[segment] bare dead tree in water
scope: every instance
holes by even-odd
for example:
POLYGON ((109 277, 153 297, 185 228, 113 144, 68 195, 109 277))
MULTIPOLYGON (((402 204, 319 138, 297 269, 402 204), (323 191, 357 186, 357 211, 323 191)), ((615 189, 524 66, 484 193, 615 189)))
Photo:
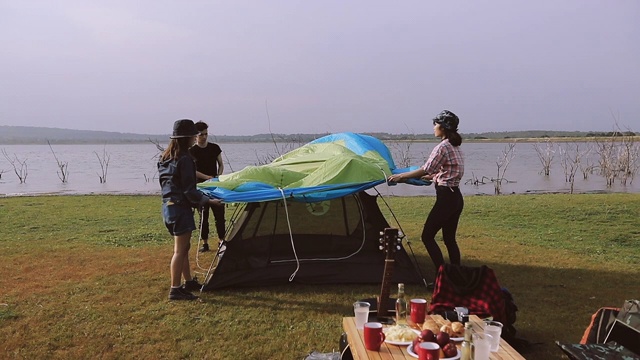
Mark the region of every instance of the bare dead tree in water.
POLYGON ((279 158, 283 156, 280 154, 285 154, 294 150, 300 147, 305 144, 301 136, 295 139, 287 138, 280 136, 279 137, 280 144, 273 133, 272 135, 271 133, 274 144, 277 149, 277 155, 272 153, 260 153, 256 150, 254 150, 257 159, 257 163, 254 165, 265 165, 271 163, 279 158))
POLYGON ((15 153, 13 159, 8 155, 5 149, 3 149, 2 152, 4 156, 7 160, 12 166, 15 173, 21 183, 26 183, 26 179, 28 175, 28 170, 27 159, 22 160, 18 158, 15 153))
POLYGON ((515 150, 516 142, 510 143, 504 148, 502 152, 502 156, 498 158, 496 162, 497 168, 497 177, 490 180, 494 183, 494 188, 495 194, 501 194, 502 186, 502 182, 509 182, 505 177, 506 172, 511 161, 515 156, 515 150))
POLYGON ((96 152, 94 150, 94 153, 97 157, 101 167, 101 173, 102 174, 98 173, 100 183, 106 183, 107 180, 108 164, 109 166, 110 156, 111 155, 106 152, 106 145, 103 149, 102 157, 96 152))
MULTIPOLYGON (((593 163, 593 159, 589 156, 585 156, 579 165, 580 171, 581 171, 583 175, 583 179, 586 180, 588 179, 589 175, 593 174, 597 167, 597 165, 593 163)), ((594 145, 590 144, 590 149, 589 153, 593 152, 594 151, 593 146, 594 145)))
POLYGON ((618 164, 618 168, 620 172, 620 180, 622 185, 627 185, 627 182, 632 183, 634 178, 640 167, 640 145, 635 142, 635 136, 631 135, 633 132, 629 130, 626 134, 623 134, 619 148, 617 159, 618 164))
POLYGON ((554 143, 547 139, 544 146, 538 142, 532 145, 534 148, 542 165, 543 169, 542 171, 546 177, 550 175, 550 170, 551 164, 555 154, 554 143))
POLYGON ((559 148, 561 159, 561 165, 565 174, 565 181, 570 183, 570 193, 573 194, 575 182, 575 175, 579 168, 583 158, 587 156, 591 150, 591 148, 581 149, 578 141, 565 144, 559 148))
POLYGON ((612 139, 604 141, 596 140, 596 150, 599 156, 598 163, 600 173, 605 179, 607 187, 611 187, 615 180, 617 174, 615 162, 616 162, 616 150, 615 141, 612 139))
POLYGON ((598 162, 600 173, 605 179, 607 187, 611 187, 613 184, 617 175, 617 159, 616 138, 618 134, 617 129, 619 129, 615 115, 614 116, 614 130, 609 139, 603 140, 596 139, 596 150, 599 156, 598 162))
POLYGON ((484 180, 486 179, 490 180, 492 180, 483 175, 481 179, 478 179, 472 171, 472 178, 467 180, 465 183, 465 185, 470 184, 477 186, 486 184, 484 180))
POLYGON ((54 157, 56 161, 58 168, 57 174, 62 183, 67 183, 68 181, 68 162, 63 162, 58 159, 51 145, 49 140, 47 140, 47 142, 54 157))
POLYGON ((609 138, 605 140, 600 140, 596 139, 596 150, 599 156, 599 166, 600 174, 605 178, 607 187, 611 187, 618 177, 622 185, 626 185, 628 181, 631 184, 636 174, 640 169, 640 147, 635 141, 635 134, 629 128, 626 133, 621 130, 617 120, 617 116, 613 113, 614 123, 614 130, 609 138))
POLYGON ((414 160, 411 156, 411 148, 416 139, 414 132, 410 130, 406 124, 405 125, 409 134, 406 138, 401 140, 392 142, 390 146, 393 150, 394 155, 393 158, 397 160, 397 167, 402 168, 406 168, 412 165, 413 160, 414 160))
POLYGON ((161 155, 165 150, 164 146, 162 146, 158 140, 149 138, 146 140, 156 147, 157 152, 152 157, 153 164, 154 164, 152 173, 154 174, 152 175, 147 175, 146 173, 142 173, 146 183, 153 181, 157 178, 158 174, 157 163, 161 155))
POLYGON ((152 168, 151 175, 149 175, 145 173, 143 173, 143 176, 145 180, 145 182, 150 183, 148 182, 156 181, 158 178, 159 173, 157 167, 155 165, 153 170, 152 168))
POLYGON ((412 139, 405 141, 396 141, 390 144, 390 146, 393 150, 393 153, 398 155, 393 157, 397 160, 397 167, 401 168, 405 168, 411 166, 413 159, 410 154, 410 150, 413 143, 412 139))
POLYGON ((265 106, 266 114, 268 122, 268 126, 269 132, 270 134, 278 157, 282 155, 281 154, 278 148, 278 145, 276 141, 273 133, 271 130, 271 125, 269 113, 268 108, 268 104, 266 99, 265 101, 265 106))
POLYGON ((154 155, 154 158, 159 158, 159 157, 165 150, 165 149, 160 143, 157 139, 154 139, 148 138, 147 142, 148 141, 153 144, 156 148, 158 152, 154 155))
POLYGON ((274 144, 275 154, 269 153, 260 153, 256 150, 254 151, 258 162, 254 165, 266 165, 278 159, 283 155, 300 147, 306 143, 303 139, 302 135, 300 135, 296 138, 286 137, 282 135, 276 135, 271 130, 271 124, 267 101, 265 99, 265 107, 268 124, 269 133, 274 144), (280 144, 277 142, 280 141, 280 144))
POLYGON ((635 143, 635 134, 627 126, 627 132, 623 132, 618 124, 619 115, 611 113, 614 120, 616 130, 614 134, 620 135, 620 139, 616 159, 616 163, 615 167, 619 173, 620 181, 622 185, 627 185, 627 182, 632 183, 635 176, 640 166, 640 146, 635 143))

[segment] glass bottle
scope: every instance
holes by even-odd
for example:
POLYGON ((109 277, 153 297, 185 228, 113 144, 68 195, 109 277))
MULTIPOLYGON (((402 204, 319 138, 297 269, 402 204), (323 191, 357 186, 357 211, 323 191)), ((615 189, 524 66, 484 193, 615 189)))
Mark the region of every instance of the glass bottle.
POLYGON ((407 325, 407 302, 405 298, 404 285, 403 283, 398 283, 398 293, 396 302, 395 306, 396 316, 396 325, 407 325))
POLYGON ((464 326, 464 339, 461 345, 461 355, 460 360, 472 360, 472 322, 466 322, 464 326))

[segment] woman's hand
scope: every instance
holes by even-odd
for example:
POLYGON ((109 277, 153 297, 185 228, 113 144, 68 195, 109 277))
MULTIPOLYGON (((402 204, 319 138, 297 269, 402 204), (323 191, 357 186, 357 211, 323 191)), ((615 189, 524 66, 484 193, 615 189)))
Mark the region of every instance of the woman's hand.
POLYGON ((423 180, 431 181, 432 180, 434 175, 432 174, 427 174, 429 175, 425 175, 420 178, 423 180))
POLYGON ((223 206, 224 204, 222 200, 216 199, 209 199, 209 205, 216 206, 223 206))
POLYGON ((387 181, 393 183, 401 182, 405 179, 402 178, 402 174, 396 174, 389 176, 387 179, 387 181))

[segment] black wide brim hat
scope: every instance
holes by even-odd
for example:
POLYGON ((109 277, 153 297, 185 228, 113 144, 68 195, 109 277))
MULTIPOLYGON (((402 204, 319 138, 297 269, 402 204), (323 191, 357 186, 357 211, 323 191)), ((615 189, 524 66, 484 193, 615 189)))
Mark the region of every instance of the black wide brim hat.
POLYGON ((197 130, 193 121, 189 119, 183 119, 175 121, 173 128, 173 135, 169 138, 174 139, 179 138, 192 137, 198 135, 199 131, 197 130))

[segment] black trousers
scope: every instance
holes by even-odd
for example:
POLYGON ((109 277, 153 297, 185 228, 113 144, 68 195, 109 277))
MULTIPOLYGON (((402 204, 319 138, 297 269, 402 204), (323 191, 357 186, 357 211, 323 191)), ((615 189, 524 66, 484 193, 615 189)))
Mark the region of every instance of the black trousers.
POLYGON ((436 233, 442 229, 442 237, 448 252, 450 263, 460 265, 461 259, 460 251, 456 241, 456 233, 460 216, 463 210, 464 204, 463 197, 458 187, 436 186, 436 201, 425 222, 421 238, 434 264, 436 273, 444 261, 443 254, 435 240, 436 233))
POLYGON ((208 240, 210 231, 209 226, 209 209, 211 209, 213 213, 215 221, 215 225, 218 236, 218 238, 222 240, 225 239, 226 224, 225 217, 225 206, 212 206, 206 205, 198 209, 200 215, 201 239, 208 240))

